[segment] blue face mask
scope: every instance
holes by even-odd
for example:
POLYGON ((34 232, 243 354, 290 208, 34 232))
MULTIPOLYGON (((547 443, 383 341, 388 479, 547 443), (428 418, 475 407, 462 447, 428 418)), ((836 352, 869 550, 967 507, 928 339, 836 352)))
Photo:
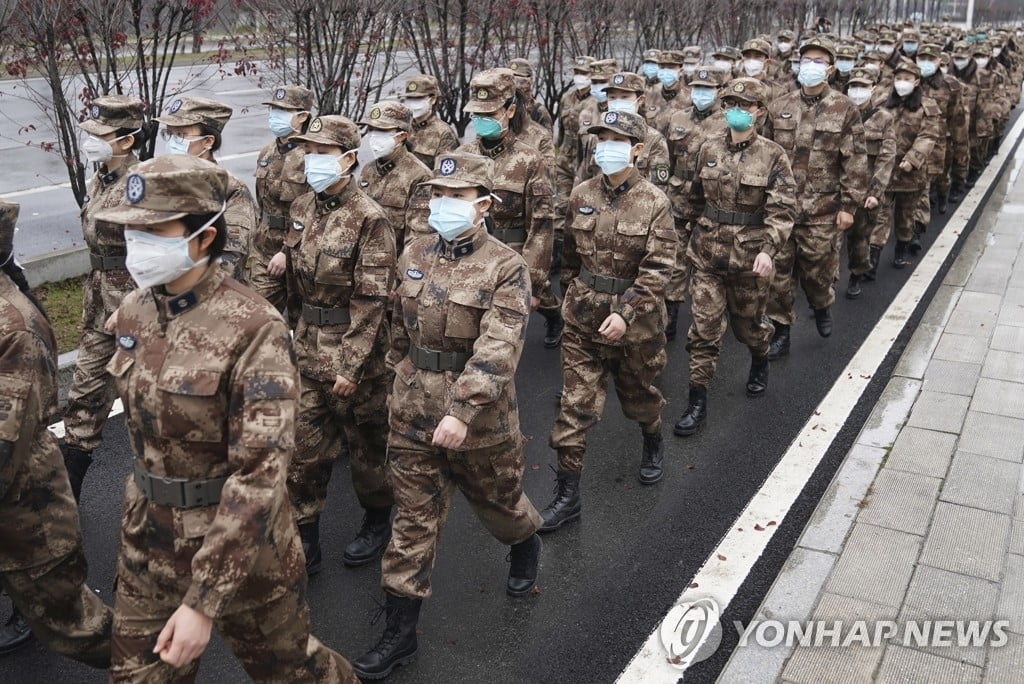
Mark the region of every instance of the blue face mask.
POLYGON ((604 174, 609 176, 622 171, 628 167, 632 160, 632 146, 629 142, 621 141, 599 141, 595 148, 594 159, 604 174))
POLYGON ((475 226, 477 222, 477 213, 475 205, 487 197, 484 197, 471 201, 448 197, 439 197, 429 200, 429 210, 428 225, 432 228, 444 239, 450 242, 475 226))
POLYGON ((921 59, 917 63, 922 73, 922 77, 927 78, 935 74, 937 70, 937 66, 935 62, 930 60, 925 60, 921 59))
POLYGON ((707 87, 699 86, 692 89, 691 96, 691 100, 698 111, 705 111, 713 104, 716 98, 716 93, 714 89, 707 87))
POLYGON ((850 60, 837 60, 835 64, 838 71, 845 74, 851 72, 854 66, 854 61, 850 60))
POLYGON ((322 192, 336 183, 344 177, 340 164, 340 158, 329 154, 310 154, 305 155, 304 161, 305 165, 305 174, 307 182, 314 191, 318 193, 322 192))
POLYGON ((637 113, 637 102, 634 100, 623 100, 620 99, 616 100, 608 100, 608 111, 621 112, 628 112, 637 113))
POLYGON ((667 88, 670 88, 678 83, 679 79, 677 72, 672 69, 663 69, 659 68, 657 76, 662 85, 667 88))
POLYGON ((918 44, 915 42, 904 42, 903 47, 904 52, 909 55, 915 54, 918 49, 918 44))
POLYGON ((283 138, 288 136, 294 132, 292 124, 293 112, 276 108, 271 108, 268 117, 268 124, 269 128, 274 135, 279 138, 283 138))
POLYGON ((657 64, 652 62, 645 62, 642 67, 642 71, 644 76, 649 79, 653 79, 657 77, 659 69, 657 64))
POLYGON ((738 107, 731 107, 725 111, 725 119, 729 128, 738 132, 744 132, 749 130, 753 125, 753 115, 747 111, 738 107))
POLYGON ((473 116, 472 121, 475 131, 480 138, 489 139, 495 139, 500 137, 503 131, 502 125, 498 120, 491 117, 477 116, 473 116))
POLYGON ((590 92, 597 102, 602 103, 607 100, 606 88, 608 83, 592 83, 590 92))
POLYGON ((800 63, 798 75, 798 81, 802 86, 809 87, 814 87, 819 85, 824 82, 827 76, 827 65, 812 62, 800 63))

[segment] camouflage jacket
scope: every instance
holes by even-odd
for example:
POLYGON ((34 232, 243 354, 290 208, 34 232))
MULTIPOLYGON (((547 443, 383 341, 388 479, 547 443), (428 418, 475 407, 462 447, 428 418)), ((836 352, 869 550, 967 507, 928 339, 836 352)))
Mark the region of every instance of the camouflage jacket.
POLYGON ((65 556, 81 543, 77 507, 72 497, 57 440, 48 430, 48 423, 57 411, 57 359, 56 344, 50 326, 43 315, 4 273, 0 273, 0 510, 4 530, 0 547, 0 571, 27 570, 65 556))
POLYGON ((872 106, 869 102, 860 107, 865 134, 865 142, 870 176, 865 197, 874 197, 882 202, 891 177, 895 162, 896 148, 894 116, 890 110, 877 106, 872 106))
POLYGON ((560 100, 559 115, 560 130, 557 147, 562 148, 567 146, 574 147, 579 133, 579 114, 583 108, 591 104, 596 105, 596 101, 589 93, 583 94, 574 86, 570 85, 569 91, 564 94, 560 100))
POLYGON ((853 215, 863 204, 868 177, 863 128, 857 108, 846 96, 826 87, 822 94, 807 98, 800 89, 771 102, 769 106, 769 121, 765 127, 765 134, 783 147, 789 158, 798 190, 798 207, 795 223, 799 225, 833 225, 837 212, 843 211, 853 215))
POLYGON ((408 140, 412 152, 428 169, 433 170, 437 156, 446 152, 452 151, 458 147, 459 141, 456 131, 453 126, 443 121, 434 114, 432 114, 421 121, 414 121, 412 132, 408 140))
POLYGON ((916 110, 912 110, 902 104, 890 108, 894 115, 894 136, 896 145, 894 165, 888 188, 891 191, 914 191, 928 188, 930 179, 929 172, 929 163, 933 148, 941 136, 941 111, 937 103, 929 97, 924 97, 920 105, 916 110), (913 168, 908 173, 899 168, 902 161, 909 161, 913 168))
POLYGON ((291 225, 289 217, 291 204, 299 196, 310 191, 305 176, 304 166, 305 152, 299 143, 284 143, 276 140, 260 150, 256 170, 256 194, 259 212, 259 220, 252 232, 252 255, 264 261, 268 261, 283 248, 283 240, 291 225))
POLYGON ((394 232, 396 249, 400 252, 404 246, 417 236, 432 231, 427 223, 429 212, 430 188, 419 184, 433 177, 433 173, 413 154, 401 147, 391 159, 373 161, 363 166, 360 176, 359 185, 362 190, 383 208, 394 232))
POLYGON ((644 115, 649 126, 658 131, 664 137, 668 137, 670 122, 676 113, 689 109, 693 105, 690 96, 690 88, 682 83, 677 83, 677 89, 673 91, 666 91, 660 82, 646 95, 644 115))
POLYGON ((604 175, 587 180, 573 190, 569 201, 563 250, 562 281, 564 293, 563 313, 567 325, 598 342, 614 345, 630 344, 655 338, 663 333, 666 321, 664 292, 674 265, 678 240, 668 198, 635 169, 619 187, 610 187, 604 175), (596 291, 579 280, 582 267, 596 275, 632 280, 632 285, 621 295, 596 291), (608 342, 596 332, 610 313, 619 313, 628 325, 625 335, 617 342, 608 342))
POLYGON ((953 175, 958 178, 965 177, 969 158, 968 120, 962 99, 963 86, 955 78, 937 73, 931 77, 920 81, 924 95, 934 100, 940 109, 940 138, 935 145, 929 161, 929 175, 933 177, 945 172, 946 145, 952 145, 953 175))
POLYGON ((536 123, 550 134, 553 128, 553 118, 550 112, 545 105, 532 97, 527 107, 530 120, 536 123))
POLYGON ((538 150, 541 154, 544 160, 545 166, 549 173, 553 173, 555 168, 556 160, 555 150, 553 144, 550 130, 531 120, 527 120, 527 123, 522 132, 518 135, 519 139, 538 150))
POLYGON ((396 259, 394 233, 382 209, 360 190, 354 182, 348 182, 338 195, 326 196, 311 192, 298 198, 292 205, 291 216, 293 228, 285 242, 288 256, 289 310, 298 312, 305 305, 330 309, 348 308, 350 323, 319 325, 301 319, 297 321, 294 338, 300 373, 318 381, 334 381, 338 374, 354 383, 383 374, 388 331, 385 321, 388 297, 392 289, 396 259))
POLYGON ((717 100, 703 113, 692 107, 674 114, 670 120, 668 138, 668 145, 670 157, 670 178, 666 191, 672 204, 673 215, 678 222, 686 220, 690 214, 688 205, 690 186, 695 177, 698 150, 705 140, 715 133, 719 133, 726 129, 720 104, 717 100))
POLYGON ((233 174, 229 174, 228 195, 224 217, 228 227, 228 237, 224 252, 221 257, 221 264, 226 272, 240 282, 246 282, 247 262, 251 247, 251 232, 257 225, 257 207, 248 186, 233 174))
POLYGON ((449 244, 436 235, 421 237, 409 245, 399 260, 397 296, 393 318, 394 328, 387 364, 395 373, 389 429, 409 439, 428 444, 442 417, 450 415, 468 424, 467 438, 458 450, 477 449, 520 438, 519 422, 514 377, 522 351, 530 307, 531 284, 527 265, 521 255, 480 229, 471 236, 449 244), (462 372, 438 372, 416 369, 408 357, 410 343, 430 350, 468 353, 470 357, 462 372))
MULTIPOLYGON (((666 140, 655 128, 648 126, 643 149, 634 162, 641 174, 664 191, 667 191, 670 175, 670 155, 666 140)), ((579 137, 580 150, 574 178, 574 187, 584 181, 602 175, 601 169, 594 160, 594 152, 598 141, 596 135, 588 133, 579 137)), ((595 114, 593 122, 597 123, 598 119, 595 114)), ((588 119, 587 126, 592 125, 588 119)))
POLYGON ((525 143, 510 131, 498 145, 488 148, 478 138, 459 147, 461 151, 489 157, 494 161, 493 193, 501 201, 493 203, 489 213, 493 220, 495 235, 501 238, 501 231, 523 229, 526 233, 525 243, 509 241, 511 247, 522 254, 529 266, 534 296, 540 296, 547 281, 553 246, 553 193, 549 174, 540 152, 525 143))
MULTIPOLYGON (((98 173, 91 178, 88 184, 86 200, 81 209, 81 220, 84 239, 91 253, 103 256, 126 256, 126 250, 123 226, 95 220, 95 216, 98 211, 118 206, 125 203, 125 185, 127 175, 131 168, 139 163, 136 155, 130 154, 119 169, 106 174, 98 173)), ((127 293, 134 289, 135 285, 126 268, 106 271, 92 269, 83 288, 83 327, 90 330, 103 331, 106 320, 116 310, 127 293)))
POLYGON ((755 133, 752 138, 737 144, 731 142, 730 132, 713 134, 702 144, 696 156, 697 173, 690 187, 689 205, 694 226, 689 244, 685 246, 689 260, 701 271, 751 272, 756 255, 762 252, 774 257, 790 237, 796 208, 795 187, 786 152, 777 144, 755 133), (763 223, 754 225, 726 224, 703 215, 706 207, 732 212, 761 214, 763 223))
MULTIPOLYGON (((289 333, 279 313, 266 301, 216 268, 209 268, 192 290, 172 297, 160 288, 138 289, 127 296, 117 315, 117 350, 108 365, 122 399, 135 462, 152 475, 191 480, 226 477, 218 504, 185 509, 155 504, 144 497, 131 477, 127 486, 122 525, 121 568, 141 565, 171 587, 188 586, 181 603, 214 618, 267 603, 301 580, 302 563, 282 564, 288 539, 296 537, 286 487, 286 475, 294 444, 299 385, 289 333)), ((289 556, 294 559, 295 538, 289 556)))
POLYGON ((994 125, 1000 113, 1000 104, 996 93, 1000 85, 992 71, 978 69, 976 63, 972 61, 963 72, 954 69, 956 77, 964 84, 965 107, 969 118, 969 139, 986 138, 995 134, 994 125))

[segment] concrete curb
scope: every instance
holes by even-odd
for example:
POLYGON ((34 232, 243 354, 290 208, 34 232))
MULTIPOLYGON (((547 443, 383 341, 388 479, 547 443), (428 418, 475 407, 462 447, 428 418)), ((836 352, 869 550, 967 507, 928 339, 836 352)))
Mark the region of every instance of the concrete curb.
POLYGON ((85 246, 79 246, 56 251, 49 254, 33 257, 21 263, 25 270, 29 285, 34 288, 46 283, 57 282, 87 274, 90 270, 89 252, 85 246))

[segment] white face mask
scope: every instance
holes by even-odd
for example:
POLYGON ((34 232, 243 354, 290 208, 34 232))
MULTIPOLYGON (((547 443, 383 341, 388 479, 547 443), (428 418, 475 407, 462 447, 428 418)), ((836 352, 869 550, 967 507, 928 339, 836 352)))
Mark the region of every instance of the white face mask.
POLYGON ((156 236, 142 231, 126 229, 124 232, 126 244, 126 267, 138 287, 144 289, 172 282, 194 268, 208 262, 208 256, 194 262, 189 253, 189 242, 210 227, 223 213, 224 208, 208 222, 190 235, 172 238, 156 236))
POLYGON ((127 156, 126 154, 114 155, 112 146, 112 142, 118 141, 135 134, 139 131, 134 131, 133 133, 115 138, 111 141, 107 141, 97 136, 89 134, 82 141, 80 145, 88 163, 101 164, 108 162, 116 156, 121 157, 127 156))
POLYGON ((989 63, 989 58, 985 57, 978 57, 976 59, 979 69, 985 69, 989 63))
POLYGON ((637 102, 634 100, 627 100, 617 99, 617 100, 608 100, 608 111, 619 112, 626 112, 637 113, 637 102))
POLYGON ((412 113, 414 119, 419 120, 430 112, 431 106, 430 98, 408 98, 402 101, 408 109, 409 108, 412 113))
POLYGON ((730 60, 723 60, 719 59, 713 61, 713 66, 718 69, 727 72, 731 72, 733 64, 730 60))
POLYGON ((890 44, 881 44, 877 46, 879 51, 888 56, 893 54, 895 50, 895 46, 890 44))
POLYGON ((696 72, 697 68, 697 64, 690 63, 686 63, 682 65, 682 72, 688 76, 692 76, 696 72))
POLYGON ((779 42, 777 45, 779 52, 785 54, 789 52, 792 48, 792 44, 789 42, 779 42))
POLYGON ((901 97, 905 97, 911 94, 915 88, 915 84, 913 81, 897 80, 894 83, 894 91, 901 97))
POLYGON ((1000 56, 1002 52, 1002 48, 1000 47, 995 47, 997 48, 993 48, 993 57, 998 57, 1000 56))
POLYGON ((953 60, 954 64, 958 70, 962 70, 966 68, 970 63, 970 59, 962 58, 958 58, 953 60))
POLYGON ((366 136, 367 146, 371 153, 374 159, 380 159, 387 156, 393 152, 396 147, 395 132, 391 131, 384 131, 370 130, 366 136))
POLYGON ((573 78, 573 82, 575 87, 580 90, 584 90, 590 87, 592 82, 590 77, 586 75, 582 74, 574 74, 573 78))
POLYGON ((748 76, 755 77, 763 73, 765 64, 761 59, 748 59, 743 62, 744 70, 748 76))
POLYGON ((847 90, 847 95, 855 104, 859 106, 867 102, 870 98, 873 92, 872 88, 866 87, 852 86, 847 90))

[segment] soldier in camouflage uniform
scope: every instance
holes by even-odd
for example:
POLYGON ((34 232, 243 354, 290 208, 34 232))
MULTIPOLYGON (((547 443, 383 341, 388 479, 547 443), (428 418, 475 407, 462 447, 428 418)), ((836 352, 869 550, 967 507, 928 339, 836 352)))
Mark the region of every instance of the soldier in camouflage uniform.
POLYGON ((224 208, 231 190, 229 173, 206 160, 177 155, 141 163, 126 180, 126 204, 99 213, 99 217, 145 234, 148 240, 128 241, 128 265, 141 288, 126 296, 115 321, 118 349, 108 366, 121 394, 134 457, 133 475, 127 481, 116 575, 111 682, 193 681, 214 624, 255 681, 356 682, 348 662, 310 634, 302 550, 286 488, 287 466, 293 452, 299 382, 288 330, 279 313, 264 299, 209 263, 229 240, 224 208), (187 254, 179 250, 181 236, 189 236, 187 254), (133 258, 133 250, 146 245, 145 258, 133 258))
POLYGON ((573 85, 561 98, 559 108, 559 123, 558 148, 563 148, 568 140, 570 146, 574 145, 579 132, 579 113, 585 106, 594 101, 591 92, 592 84, 591 73, 591 66, 595 59, 585 55, 574 58, 572 67, 573 75, 573 85))
POLYGON ((742 74, 756 79, 767 87, 769 102, 786 93, 785 87, 778 84, 773 75, 774 70, 770 56, 771 52, 771 45, 765 40, 755 38, 744 42, 742 50, 742 74))
POLYGON ((689 86, 685 83, 681 69, 685 59, 681 51, 665 50, 659 54, 659 69, 658 76, 660 83, 651 90, 647 98, 644 115, 648 124, 664 136, 668 133, 669 121, 675 113, 687 109, 691 104, 689 86))
POLYGON ((259 212, 259 221, 252 229, 248 284, 284 314, 288 296, 285 275, 286 259, 282 250, 284 237, 291 226, 289 215, 291 203, 299 196, 308 191, 304 173, 304 152, 299 144, 288 140, 290 136, 304 131, 309 122, 313 103, 313 92, 306 88, 294 84, 276 89, 271 100, 263 103, 269 107, 269 125, 276 138, 259 152, 256 170, 256 196, 259 212))
POLYGON ((858 66, 848 79, 847 96, 858 106, 864 126, 865 145, 868 162, 869 178, 864 204, 856 212, 853 226, 846 232, 850 277, 845 295, 850 299, 861 297, 862 291, 860 284, 862 280, 874 281, 876 277, 876 269, 882 248, 870 246, 870 236, 878 220, 879 208, 885 196, 894 165, 896 146, 893 115, 890 110, 874 104, 877 75, 873 72, 858 66))
POLYGON ((399 260, 393 336, 387 360, 395 375, 390 414, 389 469, 397 505, 392 537, 382 561, 382 584, 386 592, 387 625, 378 644, 352 664, 363 679, 379 679, 415 658, 417 647, 416 627, 422 601, 431 595, 431 572, 454 488, 458 487, 488 531, 501 543, 510 545, 510 570, 505 591, 514 598, 529 594, 537 578, 541 542, 536 532, 542 520, 522 488, 524 439, 520 431, 514 377, 521 354, 531 305, 530 269, 521 255, 487 233, 483 218, 491 203, 493 162, 485 157, 458 152, 440 156, 435 178, 429 182, 433 192, 430 220, 439 233, 412 242, 399 260))
POLYGON ((515 87, 513 72, 507 69, 492 69, 477 73, 470 85, 471 98, 463 110, 471 114, 477 138, 460 147, 458 151, 485 156, 494 161, 493 194, 500 200, 491 206, 489 214, 493 222, 492 234, 524 256, 529 267, 533 290, 532 307, 545 318, 547 325, 543 346, 554 349, 560 343, 563 326, 559 302, 551 290, 549 273, 553 243, 553 190, 548 170, 539 151, 523 142, 519 137, 525 125, 526 115, 515 87))
MULTIPOLYGON (((964 86, 964 98, 969 122, 970 160, 966 186, 972 187, 980 175, 987 161, 990 144, 995 132, 994 126, 998 108, 995 92, 997 85, 994 75, 986 69, 982 69, 974 57, 972 46, 965 43, 958 43, 954 46, 952 60, 953 64, 952 73, 964 86)), ((987 52, 983 46, 978 51, 983 60, 987 52)))
POLYGON ((435 159, 438 155, 455 149, 459 144, 458 135, 453 127, 440 119, 436 112, 439 95, 438 80, 431 75, 419 74, 409 78, 405 85, 404 93, 400 97, 400 102, 410 109, 413 115, 412 131, 408 141, 412 152, 429 169, 433 168, 435 159))
POLYGON ((687 249, 693 267, 691 293, 692 322, 688 332, 689 372, 689 407, 674 427, 674 434, 687 437, 699 431, 707 419, 707 390, 713 378, 728 321, 736 338, 750 349, 751 365, 745 391, 749 397, 762 397, 767 390, 769 365, 767 356, 773 328, 766 314, 774 256, 788 240, 796 208, 794 181, 786 153, 779 145, 757 134, 755 122, 765 115, 771 89, 756 78, 744 77, 732 80, 721 93, 728 131, 710 136, 696 154, 696 173, 690 185, 689 216, 695 227, 687 249))
POLYGON ((508 68, 513 71, 517 88, 524 98, 527 112, 531 121, 537 124, 549 132, 553 129, 553 119, 551 114, 544 104, 536 100, 534 93, 534 72, 532 64, 528 60, 521 58, 514 58, 509 63, 508 68))
POLYGON ((658 78, 658 61, 661 50, 652 48, 644 51, 640 73, 645 78, 645 86, 646 92, 651 91, 660 82, 658 78))
POLYGON ((845 92, 853 69, 856 64, 858 53, 856 46, 849 44, 845 44, 836 46, 836 69, 830 80, 830 84, 832 88, 840 92, 845 92))
POLYGON ((791 76, 789 64, 791 58, 798 55, 794 51, 796 36, 792 31, 788 30, 778 31, 775 38, 773 55, 774 65, 774 74, 777 81, 784 81, 791 76))
POLYGON ((664 292, 674 265, 678 240, 668 198, 632 165, 647 137, 646 125, 641 115, 609 111, 588 131, 600 137, 594 154, 604 173, 579 185, 570 196, 562 277, 565 293, 563 309, 567 324, 562 347, 563 388, 560 410, 550 436, 550 446, 559 453, 555 499, 542 511, 543 531, 551 531, 581 516, 580 479, 586 448, 586 433, 602 416, 608 375, 612 377, 625 416, 641 425, 643 444, 638 476, 642 484, 653 484, 663 477, 661 412, 666 400, 654 384, 666 362, 664 292))
POLYGON ((962 99, 963 86, 953 77, 944 75, 939 71, 941 47, 931 44, 924 44, 918 50, 917 63, 922 71, 922 90, 925 95, 935 100, 941 110, 940 124, 941 128, 940 138, 935 147, 928 163, 932 187, 931 198, 923 197, 918 213, 918 222, 928 225, 931 205, 941 214, 946 214, 951 187, 961 188, 965 183, 969 162, 968 118, 962 99), (947 168, 947 158, 951 162, 947 168))
POLYGON ((831 306, 834 301, 833 285, 838 269, 839 235, 851 227, 857 210, 863 205, 868 176, 863 129, 857 108, 845 95, 829 88, 828 77, 833 68, 835 54, 832 42, 824 38, 811 38, 799 50, 801 88, 774 101, 769 107, 773 139, 787 151, 798 189, 798 208, 791 237, 775 257, 775 273, 768 314, 776 328, 769 357, 774 360, 789 353, 790 327, 795 319, 794 305, 797 282, 801 285, 814 312, 817 330, 822 337, 830 337, 832 330, 831 306))
MULTIPOLYGON (((155 120, 165 126, 162 133, 166 142, 165 152, 172 154, 188 154, 216 163, 214 155, 221 147, 223 131, 233 112, 229 106, 210 99, 194 97, 184 97, 173 100, 164 114, 155 120)), ((239 282, 245 282, 253 227, 257 225, 257 209, 248 185, 229 172, 230 191, 224 216, 229 232, 229 240, 221 259, 221 266, 239 282)))
POLYGON ((412 114, 408 108, 398 102, 382 102, 370 107, 368 116, 359 123, 368 127, 366 135, 374 162, 362 168, 359 181, 360 188, 382 207, 394 231, 396 248, 399 254, 406 244, 417 237, 430 232, 427 221, 429 194, 420 184, 431 177, 431 172, 406 146, 412 127, 412 114))
POLYGON ((122 228, 96 221, 96 212, 124 202, 124 177, 139 161, 134 151, 143 144, 144 104, 138 99, 114 95, 97 98, 89 106, 89 117, 78 125, 90 137, 87 145, 99 148, 97 173, 90 179, 81 213, 83 235, 90 254, 91 269, 83 289, 82 333, 73 381, 64 418, 66 433, 61 448, 75 500, 79 501, 84 477, 92 461, 91 453, 100 445, 104 425, 116 396, 116 388, 105 368, 116 348, 115 340, 103 327, 134 285, 125 267, 125 242, 122 228))
POLYGON ((3 654, 29 642, 33 631, 51 649, 97 668, 109 668, 112 613, 85 583, 87 571, 75 501, 56 441, 47 428, 50 418, 57 412, 56 345, 48 320, 31 293, 20 266, 14 260, 13 240, 19 205, 0 201, 0 396, 0 517, 0 584, 14 602, 15 609, 0 635, 3 654))
POLYGON ((701 47, 691 45, 682 49, 683 59, 683 64, 681 70, 684 82, 689 88, 692 78, 697 71, 702 61, 703 51, 701 47))
POLYGON ((294 334, 301 384, 296 452, 289 467, 288 484, 306 554, 309 574, 319 572, 322 556, 319 540, 319 523, 333 466, 340 452, 343 432, 349 446, 353 488, 365 513, 360 530, 344 550, 343 561, 350 568, 371 562, 387 544, 393 500, 386 474, 387 377, 384 361, 388 336, 386 309, 393 284, 396 259, 395 235, 383 209, 370 199, 352 178, 361 139, 356 123, 340 115, 314 118, 306 133, 293 139, 305 145, 307 178, 314 191, 297 198, 290 209, 293 227, 285 241, 288 260, 290 311, 302 312, 294 334))

